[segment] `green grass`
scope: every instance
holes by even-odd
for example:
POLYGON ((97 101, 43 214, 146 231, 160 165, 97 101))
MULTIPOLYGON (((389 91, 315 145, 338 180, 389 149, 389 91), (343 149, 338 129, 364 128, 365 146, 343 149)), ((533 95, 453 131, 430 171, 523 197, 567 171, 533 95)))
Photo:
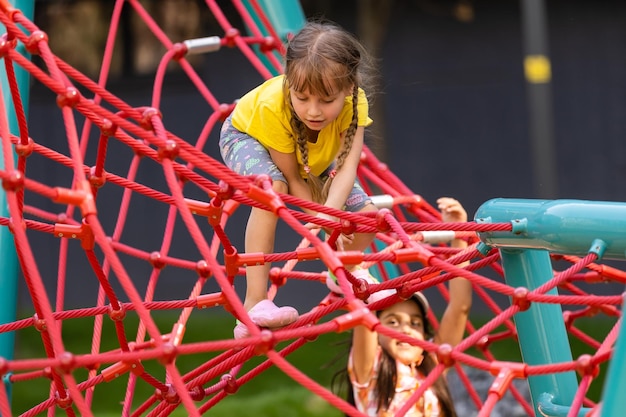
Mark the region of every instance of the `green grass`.
MULTIPOLYGON (((236 393, 225 398, 205 414, 211 416, 249 416, 251 410, 255 410, 255 415, 271 417, 276 416, 312 417, 319 416, 337 417, 342 415, 322 399, 308 391, 276 367, 272 366, 261 374, 240 387, 236 393)), ((322 386, 329 387, 333 375, 345 365, 345 357, 333 363, 348 347, 340 343, 347 340, 348 333, 338 334, 332 332, 307 343, 285 359, 322 386)), ((233 319, 229 315, 201 312, 192 316, 185 334, 184 343, 228 339, 232 337, 233 319)), ((125 376, 96 386, 92 409, 97 416, 120 415, 121 409, 120 404, 124 399, 128 377, 125 376)), ((16 415, 25 412, 48 397, 50 383, 45 377, 25 382, 17 382, 12 385, 12 408, 16 415)), ((94 319, 70 319, 63 322, 63 337, 66 350, 76 355, 89 354, 94 319)), ((45 357, 41 336, 36 330, 29 328, 16 332, 16 359, 36 359, 45 357)), ((519 361, 521 357, 517 342, 509 338, 490 345, 490 352, 500 361, 519 361)), ((615 321, 594 318, 576 321, 577 327, 599 340, 605 336, 615 321)), ((177 357, 176 365, 181 375, 189 372, 219 352, 182 356, 177 357)), ((106 317, 102 345, 98 351, 104 352, 117 346, 117 339, 112 322, 106 317)), ((177 317, 170 313, 152 312, 160 332, 168 333, 177 317)), ((135 407, 154 393, 154 387, 140 380, 135 389, 135 407)), ((160 380, 164 380, 164 367, 154 359, 142 362, 148 372, 160 380)), ((572 354, 574 359, 584 353, 594 353, 590 347, 576 339, 571 338, 572 354)), ((130 313, 124 321, 127 336, 132 341, 136 332, 137 318, 130 313)), ((601 377, 591 387, 590 398, 597 401, 600 397, 605 367, 601 367, 601 377)), ((240 377, 267 358, 258 355, 246 363, 238 375, 240 377)), ((87 372, 82 369, 72 373, 78 382, 87 380, 87 372)), ((183 416, 187 414, 182 405, 174 415, 183 416)), ((474 320, 475 327, 479 327, 486 321, 474 320)), ((218 381, 219 377, 205 385, 205 389, 218 381)), ((482 357, 474 348, 469 353, 482 357)), ((104 364, 99 371, 111 365, 104 364)))
POLYGON ((337 417, 344 415, 322 399, 303 388, 298 386, 291 388, 286 386, 275 389, 270 390, 266 389, 262 392, 245 400, 245 406, 242 406, 242 401, 235 396, 229 397, 222 401, 207 413, 208 416, 247 417, 251 415, 250 410, 254 410, 254 415, 266 417, 337 417))
MULTIPOLYGON (((206 415, 249 415, 251 403, 263 411, 257 415, 268 416, 278 415, 287 416, 331 416, 334 409, 323 400, 302 387, 277 367, 271 365, 267 370, 240 387, 235 394, 227 397, 209 411, 206 415)), ((285 358, 311 379, 326 387, 330 385, 331 377, 345 362, 336 363, 332 368, 328 365, 348 346, 337 347, 338 342, 347 339, 348 335, 332 333, 321 336, 298 349, 285 358)), ((184 336, 184 344, 232 338, 234 322, 230 315, 210 314, 192 316, 184 336)), ((98 416, 107 414, 120 415, 121 408, 120 404, 124 399, 128 377, 125 375, 117 379, 96 386, 92 408, 98 416)), ((40 403, 48 397, 50 382, 43 377, 26 382, 17 382, 12 385, 12 408, 16 414, 22 413, 40 403)), ((91 348, 91 335, 94 327, 92 319, 71 319, 63 322, 63 337, 66 350, 77 356, 88 354, 91 348)), ((31 327, 16 333, 15 359, 46 358, 40 333, 31 327)), ((175 364, 183 376, 220 352, 178 356, 175 364)), ((104 352, 117 347, 117 339, 112 321, 105 317, 102 344, 99 351, 104 352)), ((178 316, 169 313, 152 312, 160 332, 167 333, 178 316)), ((151 385, 139 380, 135 389, 135 407, 156 392, 151 385)), ((164 380, 164 367, 155 360, 148 360, 141 362, 146 370, 160 380, 164 380)), ((127 336, 132 342, 136 333, 137 318, 130 314, 124 320, 127 336)), ((265 356, 257 356, 246 362, 237 376, 241 376, 267 359, 265 356)), ((87 371, 79 369, 72 373, 79 383, 87 379, 87 371)), ((206 389, 219 381, 219 377, 204 385, 206 389)), ((279 350, 287 344, 283 343, 276 348, 279 350)), ((104 364, 99 371, 111 365, 104 364)), ((180 412, 185 415, 182 405, 180 412)))

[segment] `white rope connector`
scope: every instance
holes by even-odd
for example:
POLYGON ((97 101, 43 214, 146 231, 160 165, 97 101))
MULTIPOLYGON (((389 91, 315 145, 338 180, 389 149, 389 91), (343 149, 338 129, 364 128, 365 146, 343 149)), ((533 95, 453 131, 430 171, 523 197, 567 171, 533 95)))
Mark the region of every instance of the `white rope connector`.
POLYGON ((389 195, 377 195, 375 196, 371 196, 372 203, 378 208, 392 208, 394 203, 394 199, 393 196, 389 195))
POLYGON ((185 40, 184 44, 187 48, 189 54, 199 54, 218 51, 221 47, 221 41, 220 37, 216 36, 211 36, 213 37, 208 37, 185 40))
POLYGON ((423 242, 433 244, 444 243, 448 243, 455 239, 455 231, 423 231, 421 233, 423 237, 423 242))

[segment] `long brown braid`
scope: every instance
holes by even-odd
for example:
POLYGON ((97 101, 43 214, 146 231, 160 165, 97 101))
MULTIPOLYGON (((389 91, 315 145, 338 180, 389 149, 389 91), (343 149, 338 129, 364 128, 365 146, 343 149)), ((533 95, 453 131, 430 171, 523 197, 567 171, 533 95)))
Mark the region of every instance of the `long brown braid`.
MULTIPOLYGON (((335 160, 335 170, 340 171, 351 149, 357 128, 358 116, 357 108, 359 88, 363 83, 370 64, 370 59, 361 45, 354 36, 330 22, 311 21, 289 41, 285 57, 285 78, 283 90, 287 107, 291 113, 290 123, 304 167, 308 167, 308 145, 309 133, 304 123, 297 117, 290 99, 289 89, 299 92, 308 90, 311 94, 329 96, 352 87, 352 119, 343 141, 343 145, 335 160)), ((323 179, 307 171, 307 181, 314 201, 323 204, 326 200, 333 176, 323 179)))
MULTIPOLYGON (((353 110, 353 117, 350 125, 346 133, 343 146, 336 159, 336 170, 339 170, 343 165, 348 154, 352 147, 352 145, 357 128, 358 116, 357 106, 358 96, 358 88, 354 86, 352 98, 353 110)), ((330 176, 324 185, 322 192, 323 196, 327 197, 329 188, 333 178, 330 176)))

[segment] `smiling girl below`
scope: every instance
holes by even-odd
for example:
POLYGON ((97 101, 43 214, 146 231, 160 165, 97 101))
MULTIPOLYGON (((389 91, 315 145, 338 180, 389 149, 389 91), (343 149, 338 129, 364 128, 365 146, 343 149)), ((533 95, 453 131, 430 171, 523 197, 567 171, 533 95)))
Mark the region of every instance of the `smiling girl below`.
MULTIPOLYGON (((403 407, 437 364, 436 356, 415 345, 370 330, 360 324, 353 331, 347 368, 336 375, 333 382, 342 383, 337 378, 346 378, 349 386, 347 401, 369 417, 395 416, 403 407)), ((435 343, 456 346, 462 340, 472 303, 472 285, 467 279, 457 277, 449 280, 449 302, 440 321, 437 332, 433 332, 427 318, 429 303, 421 292, 416 293, 410 298, 376 312, 381 325, 418 340, 430 340, 435 343)), ((431 387, 426 389, 423 396, 405 413, 405 417, 457 417, 445 379, 440 376, 431 387)), ((438 200, 443 222, 467 222, 467 213, 457 200, 445 197, 438 200)), ((368 301, 369 305, 393 294, 397 290, 382 290, 371 295, 368 301)), ((451 247, 464 248, 468 245, 464 240, 456 239, 451 242, 451 247)))

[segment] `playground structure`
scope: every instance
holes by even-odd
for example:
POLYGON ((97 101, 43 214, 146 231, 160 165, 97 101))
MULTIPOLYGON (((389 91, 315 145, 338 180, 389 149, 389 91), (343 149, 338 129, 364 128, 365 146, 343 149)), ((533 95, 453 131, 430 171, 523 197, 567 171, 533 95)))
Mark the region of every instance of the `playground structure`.
POLYGON ((441 224, 436 210, 410 189, 367 149, 358 175, 368 192, 383 191, 375 199, 381 210, 374 217, 327 211, 343 221, 322 224, 334 230, 327 243, 302 226, 315 220, 300 209, 328 210, 285 195, 273 195, 266 179, 238 177, 204 152, 209 135, 229 113, 237 97, 215 98, 185 59, 191 53, 217 53, 225 47, 239 49, 264 78, 281 71, 279 56, 284 38, 305 21, 294 1, 282 16, 269 2, 233 2, 251 35, 245 36, 228 22, 215 1, 206 2, 224 32, 200 39, 171 41, 136 1, 116 1, 101 77, 97 83, 79 73, 48 48, 46 36, 29 18, 33 8, 0 1, 0 20, 6 29, 0 47, 6 71, 0 111, 3 163, 0 175, 8 209, 0 218, 2 261, 0 324, 0 415, 34 415, 54 407, 70 415, 94 415, 102 382, 126 384, 121 415, 168 415, 181 407, 190 415, 201 415, 252 377, 263 378, 262 372, 271 364, 344 413, 359 415, 351 406, 287 361, 289 353, 323 333, 348 331, 359 323, 383 331, 363 301, 372 292, 395 287, 399 296, 379 302, 389 304, 415 291, 438 287, 445 296, 444 282, 457 275, 474 283, 476 302, 486 304, 494 317, 481 327, 469 326, 467 338, 455 348, 415 341, 438 356, 440 364, 427 380, 431 382, 448 367, 468 366, 490 372, 495 377, 487 397, 481 399, 466 379, 467 390, 481 416, 487 416, 507 391, 512 393, 529 415, 562 416, 621 416, 619 393, 626 392, 624 325, 621 312, 623 295, 594 295, 594 283, 626 282, 625 272, 600 262, 604 259, 622 261, 625 253, 626 204, 569 200, 493 200, 486 202, 468 224, 441 224), (306 267, 318 259, 337 276, 344 293, 356 292, 342 299, 330 294, 296 323, 278 331, 254 330, 251 339, 208 340, 186 344, 184 336, 189 317, 204 309, 222 307, 250 324, 233 286, 248 263, 272 262, 277 266, 272 271, 272 295, 281 290, 287 280, 306 280, 323 286, 326 272, 306 267), (155 76, 153 101, 137 108, 107 91, 107 71, 123 3, 129 3, 167 50, 155 76), (241 254, 224 231, 233 213, 245 206, 265 207, 275 213, 303 239, 293 251, 271 254, 241 254), (169 131, 159 110, 166 66, 174 61, 182 68, 212 109, 198 139, 180 138, 169 131), (67 151, 46 148, 45 138, 30 137, 27 119, 28 77, 54 92, 67 133, 67 151), (169 210, 160 243, 125 241, 125 217, 137 195, 169 210), (62 304, 65 266, 77 252, 88 259, 90 268, 84 277, 100 284, 96 304, 88 308, 65 310, 62 304), (56 238, 60 253, 55 306, 46 290, 35 254, 29 242, 33 234, 48 234, 56 238), (155 301, 152 296, 165 267, 196 276, 186 299, 155 301), (62 321, 93 316, 92 352, 67 352, 63 336, 62 321), (50 379, 50 388, 30 410, 11 410, 11 388, 37 378, 50 379), (332 245, 339 233, 350 230, 377 232, 376 246, 368 253, 335 252, 332 245), (29 177, 28 162, 36 154, 72 172, 71 182, 59 184, 29 177), (45 358, 13 358, 13 336, 33 327, 40 332, 45 358), (576 319, 604 315, 615 321, 611 331, 598 342, 576 327, 576 319), (490 345, 503 337, 519 339, 523 362, 500 361, 490 353, 490 345), (33 302, 34 316, 17 319, 14 306, 15 282, 21 274, 33 302), (107 172, 104 168, 114 141, 134 153, 127 172, 107 172), (169 253, 175 229, 181 227, 198 248, 198 258, 173 256, 169 253), (380 276, 382 284, 369 286, 355 280, 343 267, 344 263, 362 262, 380 276), (145 161, 160 165, 167 188, 156 189, 138 180, 145 161), (148 288, 138 288, 125 263, 131 257, 149 266, 148 288), (609 365, 601 402, 593 402, 585 396, 601 365, 609 365), (97 201, 110 188, 121 188, 118 213, 100 212, 97 201), (152 314, 160 309, 181 312, 168 333, 156 328, 152 314), (177 358, 201 353, 214 355, 185 374, 177 366, 177 358), (104 320, 114 323, 117 347, 100 351, 104 320), (30 201, 35 196, 64 206, 63 217, 40 209, 30 201), (588 343, 592 353, 573 358, 567 337, 574 337, 588 343), (516 379, 528 380, 533 402, 527 403, 511 383, 516 379), (238 375, 241 365, 260 354, 268 360, 245 375, 238 375), (454 237, 466 238, 472 245, 458 252, 440 244, 454 237), (150 384, 156 393, 149 398, 132 398, 136 384, 150 384), (127 316, 135 315, 141 324, 130 342, 127 316), (163 375, 150 372, 144 364, 151 360, 162 364, 163 375), (512 300, 505 308, 493 302, 490 291, 512 300), (220 291, 208 293, 203 291, 210 280, 218 282, 220 291), (94 146, 92 132, 96 131, 95 158, 88 160, 86 149, 94 146), (33 65, 28 54, 38 54, 44 66, 33 65), (469 267, 456 267, 470 259, 469 267), (472 347, 481 355, 466 353, 472 347))

